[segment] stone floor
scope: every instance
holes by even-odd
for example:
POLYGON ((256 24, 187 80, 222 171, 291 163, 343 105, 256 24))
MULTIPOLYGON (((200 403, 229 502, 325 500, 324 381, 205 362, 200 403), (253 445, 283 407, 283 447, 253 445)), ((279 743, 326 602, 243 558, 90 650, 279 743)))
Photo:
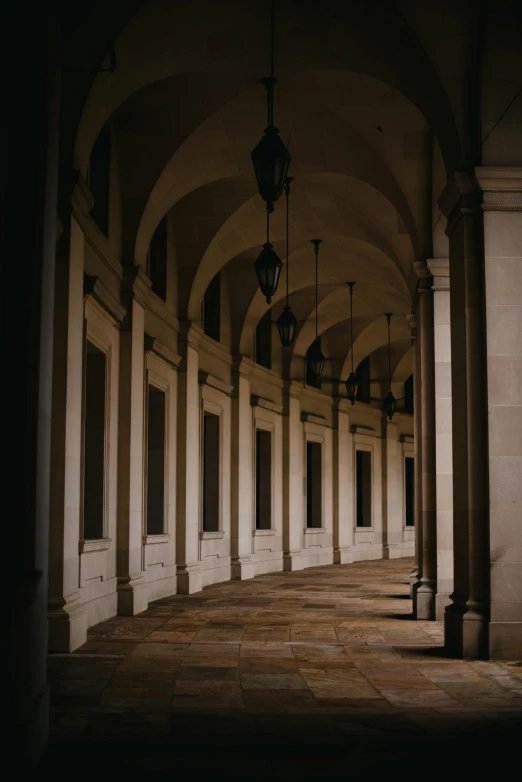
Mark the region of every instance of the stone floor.
POLYGON ((522 662, 466 662, 445 656, 441 623, 412 620, 408 578, 413 560, 405 559, 314 568, 299 572, 270 574, 245 582, 226 582, 190 596, 180 595, 158 601, 140 616, 114 618, 91 629, 88 642, 74 654, 49 656, 52 734, 45 765, 82 751, 85 764, 114 763, 118 768, 169 769, 213 769, 218 762, 232 764, 241 757, 253 763, 249 776, 272 774, 275 757, 281 772, 281 761, 298 757, 305 772, 320 773, 326 761, 350 762, 351 776, 387 769, 387 763, 441 758, 440 749, 455 751, 468 771, 473 758, 482 772, 488 757, 493 765, 519 748, 512 740, 522 735, 522 662), (484 758, 483 747, 491 752, 484 758))

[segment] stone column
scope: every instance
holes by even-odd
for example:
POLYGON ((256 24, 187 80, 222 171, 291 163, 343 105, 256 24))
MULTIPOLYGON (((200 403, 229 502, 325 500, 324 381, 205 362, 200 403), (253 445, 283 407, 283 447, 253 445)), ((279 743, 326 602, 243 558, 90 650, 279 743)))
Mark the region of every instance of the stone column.
POLYGON ((334 467, 333 480, 333 494, 334 560, 336 564, 348 563, 353 561, 352 547, 354 542, 354 502, 352 436, 350 429, 350 417, 349 412, 352 407, 347 399, 337 399, 334 420, 337 424, 333 432, 333 463, 334 467))
POLYGON ((177 472, 177 562, 178 592, 189 594, 200 591, 202 587, 200 568, 200 495, 201 487, 200 432, 201 404, 198 377, 198 346, 202 330, 195 324, 186 322, 181 324, 179 343, 179 352, 182 358, 178 375, 178 447, 177 472))
POLYGON ((431 259, 426 262, 433 277, 435 363, 436 455, 436 508, 437 530, 437 577, 436 618, 440 621, 444 619, 445 607, 451 602, 450 596, 453 591, 453 507, 451 381, 451 339, 450 316, 449 271, 449 259, 431 259))
POLYGON ((118 613, 132 616, 143 611, 148 607, 148 595, 143 556, 144 447, 145 360, 144 330, 146 301, 151 282, 140 267, 133 266, 123 268, 122 299, 128 313, 122 325, 120 336, 120 359, 118 443, 118 502, 117 577, 118 613))
POLYGON ((232 496, 231 511, 231 541, 232 579, 245 579, 254 577, 254 567, 251 557, 252 552, 254 523, 253 512, 253 423, 251 400, 250 373, 253 364, 248 358, 238 356, 234 368, 234 389, 232 403, 232 459, 231 492, 232 496))
POLYGON ((421 406, 421 425, 422 429, 420 446, 421 450, 422 478, 422 573, 416 597, 416 618, 431 620, 435 619, 435 602, 437 571, 436 502, 435 414, 434 320, 433 305, 432 277, 425 262, 415 262, 415 270, 419 278, 418 295, 418 310, 417 321, 420 346, 421 406))
POLYGON ((489 614, 489 653, 492 658, 519 659, 522 654, 522 269, 522 168, 507 167, 497 168, 476 168, 476 176, 483 193, 486 321, 488 409, 483 421, 488 423, 487 456, 489 472, 489 528, 485 533, 489 539, 489 555, 486 564, 490 577, 489 614))
MULTIPOLYGON (((452 406, 454 590, 445 614, 445 633, 446 647, 451 654, 468 658, 479 658, 488 656, 489 568, 487 411, 486 402, 486 363, 484 262, 482 243, 482 220, 480 206, 480 190, 476 181, 465 172, 456 172, 439 199, 441 209, 448 219, 447 229, 450 251, 450 285, 452 406)), ((505 383, 505 374, 500 382, 505 383)))
POLYGON ((398 430, 397 423, 384 416, 383 429, 383 452, 382 456, 383 470, 383 558, 388 559, 400 557, 403 534, 403 520, 401 514, 402 503, 401 466, 401 448, 398 439, 398 430))
POLYGON ((422 574, 422 516, 421 512, 422 504, 422 455, 420 446, 422 429, 421 412, 422 407, 421 402, 420 349, 420 342, 417 329, 417 317, 414 313, 408 316, 408 324, 410 329, 413 349, 414 401, 414 511, 415 533, 415 561, 413 570, 410 576, 410 593, 413 600, 414 615, 416 611, 416 595, 422 574))
POLYGON ((301 416, 301 384, 291 380, 285 389, 283 432, 283 540, 284 553, 283 560, 285 570, 298 570, 303 568, 302 557, 304 526, 304 505, 303 501, 304 489, 303 438, 301 416))
POLYGON ((56 277, 53 384, 53 413, 51 468, 48 626, 50 651, 71 652, 87 641, 87 613, 81 599, 79 569, 79 547, 81 516, 82 419, 83 357, 84 347, 84 254, 85 238, 78 221, 82 210, 88 214, 90 206, 86 184, 81 179, 73 191, 70 233, 63 236, 64 252, 59 250, 56 265, 56 277))

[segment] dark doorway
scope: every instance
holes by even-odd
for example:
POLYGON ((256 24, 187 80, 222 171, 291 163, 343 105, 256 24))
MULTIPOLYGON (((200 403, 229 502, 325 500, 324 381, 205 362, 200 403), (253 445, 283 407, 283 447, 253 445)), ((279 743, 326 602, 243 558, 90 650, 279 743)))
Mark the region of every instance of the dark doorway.
POLYGON ((86 353, 85 380, 84 433, 84 470, 83 493, 83 520, 84 540, 101 539, 104 535, 104 491, 105 469, 105 428, 106 406, 106 355, 93 344, 87 340, 86 353))
POLYGON ((372 527, 371 512, 371 452, 358 450, 356 452, 356 523, 357 527, 372 527))
POLYGON ((315 442, 307 442, 307 488, 306 492, 307 498, 307 528, 322 528, 323 524, 322 513, 322 444, 315 442))
POLYGON ((414 517, 414 458, 410 457, 405 457, 405 499, 406 515, 405 522, 406 526, 414 526, 415 522, 414 517))
POLYGON ((148 390, 147 473, 147 518, 146 527, 148 535, 162 534, 165 529, 164 522, 165 500, 165 446, 166 396, 165 392, 149 384, 148 390))
POLYGON ((204 415, 203 450, 203 532, 215 532, 220 530, 220 516, 219 512, 220 504, 220 420, 219 416, 205 411, 204 415))
POLYGON ((272 519, 271 515, 272 505, 272 464, 271 443, 272 439, 270 431, 257 429, 256 432, 256 529, 271 529, 272 525, 272 519))

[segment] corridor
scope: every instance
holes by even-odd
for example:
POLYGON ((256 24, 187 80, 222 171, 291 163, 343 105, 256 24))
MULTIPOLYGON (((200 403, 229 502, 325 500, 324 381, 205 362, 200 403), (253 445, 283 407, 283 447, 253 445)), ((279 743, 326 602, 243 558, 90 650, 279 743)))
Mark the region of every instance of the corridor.
POLYGON ((304 768, 313 770, 315 758, 349 753, 352 772, 381 768, 391 758, 406 760, 453 741, 460 751, 480 745, 486 733, 490 755, 475 755, 477 769, 497 756, 493 749, 500 747, 505 760, 509 755, 511 737, 522 726, 522 662, 462 661, 444 656, 442 623, 412 620, 408 578, 414 561, 407 558, 312 568, 305 571, 278 573, 214 585, 194 595, 177 595, 154 602, 145 613, 131 617, 118 616, 90 629, 88 642, 72 654, 50 654, 52 739, 45 762, 65 759, 80 749, 87 765, 113 762, 120 768, 145 768, 150 771, 177 768, 212 769, 215 761, 230 749, 236 765, 244 754, 261 763, 274 755, 290 756, 297 752, 304 768))

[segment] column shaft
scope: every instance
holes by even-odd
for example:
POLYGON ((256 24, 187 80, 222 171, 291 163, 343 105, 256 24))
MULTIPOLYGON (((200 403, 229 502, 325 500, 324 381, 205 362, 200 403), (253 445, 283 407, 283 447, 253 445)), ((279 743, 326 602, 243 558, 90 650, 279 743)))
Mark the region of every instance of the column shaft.
POLYGON ((201 575, 199 566, 200 554, 200 494, 201 476, 200 453, 200 422, 201 414, 200 391, 198 380, 198 328, 192 324, 183 324, 183 331, 180 342, 180 351, 182 359, 178 376, 178 444, 177 477, 177 558, 178 592, 190 594, 201 590, 201 575))
POLYGON ((353 516, 354 504, 352 472, 352 435, 350 431, 350 418, 345 400, 338 400, 337 415, 337 426, 334 430, 333 442, 334 446, 334 458, 333 491, 334 495, 333 510, 334 538, 334 562, 338 564, 353 562, 353 555, 351 551, 354 540, 354 520, 353 516))
POLYGON ((144 297, 151 284, 141 270, 134 268, 126 272, 129 289, 125 295, 129 319, 124 325, 120 337, 120 385, 118 471, 118 513, 117 570, 118 610, 119 614, 133 615, 146 610, 148 603, 147 585, 145 579, 143 555, 144 443, 144 396, 145 372, 144 327, 145 320, 144 297))
POLYGON ((302 559, 304 514, 303 496, 304 484, 303 445, 301 415, 300 388, 298 384, 291 383, 285 392, 285 413, 283 427, 283 465, 284 489, 283 524, 284 570, 290 570, 303 569, 302 559))
POLYGON ((416 269, 420 279, 419 289, 418 318, 420 348, 421 408, 422 497, 422 573, 416 599, 416 615, 418 619, 435 619, 436 569, 437 565, 436 516, 436 470, 435 447, 435 397, 434 354, 433 297, 431 287, 431 276, 424 263, 417 263, 416 269))
POLYGON ((234 396, 232 400, 232 490, 231 523, 232 578, 237 579, 253 578, 254 568, 251 558, 252 551, 254 522, 253 515, 253 466, 252 462, 253 448, 253 429, 249 369, 248 359, 242 358, 235 370, 234 396))

